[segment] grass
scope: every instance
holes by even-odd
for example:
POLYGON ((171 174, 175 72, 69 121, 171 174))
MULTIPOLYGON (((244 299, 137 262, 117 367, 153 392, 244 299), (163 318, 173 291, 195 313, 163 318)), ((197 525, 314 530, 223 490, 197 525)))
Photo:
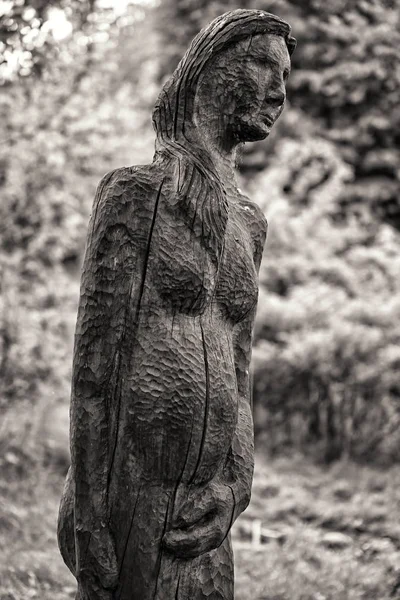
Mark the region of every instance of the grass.
POLYGON ((268 464, 259 463, 254 482, 252 503, 235 526, 234 535, 237 579, 236 600, 380 600, 400 598, 400 585, 396 588, 400 572, 400 467, 383 472, 353 464, 340 463, 328 469, 307 462, 302 458, 274 460, 268 464), (245 521, 256 519, 268 528, 280 533, 282 537, 257 546, 245 541, 243 532, 245 521))
MULTIPOLYGON (((251 505, 235 525, 233 533, 236 570, 236 600, 392 600, 400 597, 400 467, 394 467, 384 472, 372 468, 343 463, 327 468, 313 464, 302 457, 265 462, 260 459, 257 464, 251 505), (260 525, 263 543, 252 541, 250 533, 256 522, 260 525)), ((64 478, 53 468, 41 470, 32 467, 33 476, 18 456, 4 458, 0 464, 0 600, 67 600, 75 596, 75 582, 64 565, 58 551, 55 535, 55 527, 59 500, 64 478)))

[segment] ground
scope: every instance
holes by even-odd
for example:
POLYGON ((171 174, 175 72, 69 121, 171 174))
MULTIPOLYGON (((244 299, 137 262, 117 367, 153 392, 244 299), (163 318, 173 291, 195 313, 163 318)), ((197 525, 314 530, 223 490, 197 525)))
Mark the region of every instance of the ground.
POLYGON ((242 536, 250 528, 245 526, 246 521, 259 521, 266 527, 265 538, 266 543, 259 546, 237 539, 235 554, 237 575, 236 590, 237 600, 386 600, 400 597, 400 467, 384 471, 341 462, 330 468, 318 466, 298 458, 276 460, 267 464, 259 460, 256 472, 251 505, 236 526, 242 536))
MULTIPOLYGON (((258 457, 252 501, 246 512, 235 525, 233 534, 236 570, 236 600, 392 600, 400 597, 400 467, 383 470, 342 462, 330 467, 317 465, 301 457, 266 460, 258 457)), ((63 479, 54 466, 44 470, 33 469, 34 476, 29 476, 19 457, 12 454, 2 458, 0 490, 0 600, 67 600, 75 596, 74 580, 60 558, 55 537, 55 524, 63 479)))

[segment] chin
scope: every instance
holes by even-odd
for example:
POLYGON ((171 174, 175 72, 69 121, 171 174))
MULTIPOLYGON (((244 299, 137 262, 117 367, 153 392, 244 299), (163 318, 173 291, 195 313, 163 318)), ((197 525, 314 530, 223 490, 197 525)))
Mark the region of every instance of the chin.
POLYGON ((272 128, 265 126, 263 127, 258 129, 258 131, 254 133, 254 137, 250 140, 247 141, 259 141, 264 139, 268 137, 272 128))

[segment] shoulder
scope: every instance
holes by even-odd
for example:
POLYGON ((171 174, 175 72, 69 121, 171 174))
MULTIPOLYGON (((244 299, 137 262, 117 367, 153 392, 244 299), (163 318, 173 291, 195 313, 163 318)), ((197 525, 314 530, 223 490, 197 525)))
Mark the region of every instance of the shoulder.
POLYGON ((94 281, 92 275, 96 274, 97 278, 107 278, 111 272, 119 271, 126 274, 140 261, 147 245, 155 208, 157 206, 158 188, 162 179, 157 170, 152 169, 152 164, 135 167, 124 167, 113 170, 105 174, 98 185, 89 224, 86 245, 83 278, 83 284, 90 287, 94 281), (122 272, 121 266, 125 267, 122 272))
POLYGON ((93 212, 97 210, 117 210, 130 201, 136 205, 143 201, 156 189, 158 177, 151 165, 142 165, 144 166, 123 167, 113 170, 104 175, 97 188, 96 195, 93 208, 93 212))
POLYGON ((91 229, 101 234, 101 231, 118 224, 133 225, 147 216, 153 209, 163 181, 162 173, 152 167, 154 165, 139 165, 141 166, 123 167, 111 171, 104 175, 97 187, 91 217, 91 229))

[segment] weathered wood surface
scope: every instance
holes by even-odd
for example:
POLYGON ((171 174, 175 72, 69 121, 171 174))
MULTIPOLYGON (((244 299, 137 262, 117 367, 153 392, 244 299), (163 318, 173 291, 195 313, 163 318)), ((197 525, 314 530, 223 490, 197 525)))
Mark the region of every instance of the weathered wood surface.
POLYGON ((234 173, 235 153, 239 143, 265 138, 282 110, 293 42, 288 25, 266 12, 238 10, 221 16, 199 34, 159 96, 153 115, 156 134, 156 151, 152 165, 116 169, 104 177, 97 190, 88 236, 75 341, 71 411, 71 464, 60 508, 59 543, 64 560, 77 579, 79 600, 231 600, 233 596, 233 558, 229 532, 234 521, 249 503, 253 470, 253 433, 249 369, 252 333, 258 293, 258 272, 268 226, 259 208, 237 190, 234 173))

